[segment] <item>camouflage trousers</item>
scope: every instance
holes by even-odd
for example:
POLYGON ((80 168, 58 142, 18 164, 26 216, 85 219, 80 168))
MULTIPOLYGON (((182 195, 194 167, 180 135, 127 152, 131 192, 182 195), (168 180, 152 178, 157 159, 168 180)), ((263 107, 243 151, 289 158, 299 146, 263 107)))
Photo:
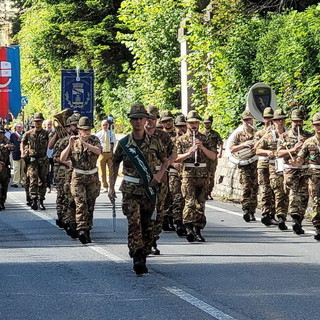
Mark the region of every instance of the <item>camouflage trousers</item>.
POLYGON ((257 161, 252 163, 244 166, 239 166, 239 180, 242 187, 242 193, 241 202, 243 211, 251 213, 255 213, 257 205, 258 184, 257 179, 257 161))
POLYGON ((58 219, 64 222, 62 218, 63 217, 63 213, 65 209, 66 205, 66 201, 63 190, 64 186, 65 180, 66 167, 62 165, 58 166, 56 166, 54 172, 54 178, 56 185, 57 194, 56 199, 56 207, 58 219))
POLYGON ((123 214, 127 217, 128 225, 128 245, 130 258, 134 256, 138 253, 147 254, 150 254, 153 241, 153 223, 151 219, 152 214, 155 208, 155 204, 150 201, 145 195, 135 195, 127 192, 123 192, 122 204, 122 208, 123 214))
POLYGON ((159 236, 162 231, 163 222, 164 216, 164 203, 168 190, 168 186, 166 183, 162 183, 159 189, 157 194, 156 211, 157 215, 156 216, 156 220, 153 221, 153 237, 154 241, 156 241, 161 237, 159 236))
POLYGON ((276 173, 275 165, 273 164, 269 164, 270 184, 271 187, 274 193, 275 208, 275 212, 278 217, 280 215, 285 217, 287 216, 288 208, 288 195, 284 186, 284 179, 283 175, 280 175, 276 173))
POLYGON ((184 206, 184 199, 181 192, 182 178, 177 174, 170 174, 169 177, 169 189, 171 193, 172 197, 172 213, 174 222, 178 221, 182 221, 182 214, 184 206))
POLYGON ((29 179, 29 192, 31 199, 37 199, 44 200, 45 198, 47 180, 46 182, 49 166, 49 162, 47 157, 43 157, 45 158, 34 159, 36 158, 31 158, 27 168, 27 176, 29 179))
POLYGON ((291 216, 296 215, 300 215, 298 216, 304 217, 308 204, 309 199, 308 186, 308 178, 307 174, 305 170, 291 169, 284 169, 284 184, 286 189, 288 193, 288 202, 289 200, 288 208, 288 212, 291 216))
POLYGON ((268 167, 266 168, 258 168, 257 171, 257 175, 260 194, 259 200, 263 216, 271 214, 271 215, 275 214, 274 195, 273 191, 270 184, 269 172, 269 168, 268 167))
POLYGON ((0 172, 0 203, 4 204, 6 200, 7 197, 8 187, 10 180, 10 168, 6 166, 0 172))
POLYGON ((65 180, 63 191, 63 193, 66 199, 66 208, 62 216, 62 221, 66 223, 72 223, 76 222, 76 207, 75 200, 71 192, 71 183, 72 175, 73 171, 71 169, 67 169, 66 171, 65 180))
POLYGON ((182 194, 185 200, 185 204, 183 212, 183 222, 184 224, 188 223, 201 228, 202 229, 206 226, 205 207, 205 203, 207 196, 208 178, 204 177, 199 178, 187 177, 182 177, 182 194))
POLYGON ((100 193, 100 183, 98 173, 88 175, 84 174, 80 174, 73 172, 71 182, 71 193, 74 198, 76 206, 76 215, 77 231, 85 230, 84 231, 92 229, 93 221, 93 213, 96 199, 100 193))
POLYGON ((313 203, 312 204, 312 213, 313 215, 312 222, 315 227, 320 227, 320 171, 319 174, 312 174, 309 179, 311 195, 313 203))
POLYGON ((61 165, 55 172, 55 177, 57 193, 56 203, 57 213, 58 219, 65 223, 75 222, 75 202, 73 197, 71 193, 71 181, 72 171, 63 165, 61 165))

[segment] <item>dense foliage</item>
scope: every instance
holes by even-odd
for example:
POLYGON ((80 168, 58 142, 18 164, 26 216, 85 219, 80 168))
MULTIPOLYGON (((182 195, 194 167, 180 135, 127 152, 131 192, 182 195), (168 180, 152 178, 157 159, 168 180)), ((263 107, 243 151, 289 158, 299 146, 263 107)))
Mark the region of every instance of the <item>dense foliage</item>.
POLYGON ((96 102, 98 118, 110 113, 116 117, 118 123, 126 124, 126 114, 130 105, 136 101, 156 105, 161 109, 175 109, 180 107, 180 82, 179 73, 180 57, 178 32, 181 22, 185 21, 187 39, 190 51, 187 59, 192 77, 190 84, 193 90, 193 106, 203 114, 214 114, 216 128, 225 136, 239 123, 239 115, 246 105, 246 94, 251 86, 259 80, 268 84, 276 91, 279 105, 287 111, 297 107, 301 108, 310 115, 319 109, 320 7, 312 6, 302 11, 289 10, 281 13, 265 12, 263 16, 244 10, 244 2, 240 0, 211 0, 211 19, 205 21, 203 11, 199 11, 196 0, 125 0, 121 1, 101 0, 33 0, 21 2, 27 7, 21 17, 21 28, 16 37, 22 48, 23 84, 24 94, 28 95, 30 103, 27 109, 30 113, 36 110, 45 110, 46 115, 51 115, 60 109, 60 69, 74 68, 78 65, 84 69, 94 69, 96 74, 96 102))

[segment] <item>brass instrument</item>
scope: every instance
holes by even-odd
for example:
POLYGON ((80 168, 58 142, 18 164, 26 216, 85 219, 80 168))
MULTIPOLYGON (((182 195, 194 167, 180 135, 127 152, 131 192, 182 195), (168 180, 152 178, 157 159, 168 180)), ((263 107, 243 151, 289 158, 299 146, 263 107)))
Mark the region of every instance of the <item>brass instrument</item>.
MULTIPOLYGON (((197 167, 200 165, 198 161, 198 148, 197 148, 194 154, 194 158, 195 158, 194 162, 194 166, 197 167)), ((191 131, 193 132, 193 141, 192 139, 193 143, 193 146, 195 146, 195 141, 196 139, 195 134, 195 130, 191 131)))
POLYGON ((70 109, 69 108, 65 109, 53 116, 53 125, 56 130, 58 137, 58 139, 62 138, 68 135, 68 133, 66 129, 65 128, 67 120, 73 113, 74 112, 70 109))

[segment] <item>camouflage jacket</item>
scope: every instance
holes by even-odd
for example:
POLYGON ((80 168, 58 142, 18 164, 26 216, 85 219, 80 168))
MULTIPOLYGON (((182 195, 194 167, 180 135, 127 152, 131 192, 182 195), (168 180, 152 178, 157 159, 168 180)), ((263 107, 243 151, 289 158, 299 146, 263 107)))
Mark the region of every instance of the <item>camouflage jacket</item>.
MULTIPOLYGON (((81 139, 78 139, 74 141, 73 150, 71 151, 70 160, 71 158, 73 168, 79 169, 82 170, 91 170, 95 168, 96 168, 96 163, 99 156, 90 151, 86 146, 85 148, 80 140, 81 139)), ((94 146, 98 146, 102 149, 99 138, 94 135, 91 134, 87 142, 88 143, 94 146)))
MULTIPOLYGON (((299 137, 292 131, 294 130, 289 130, 284 133, 282 139, 279 139, 277 145, 277 150, 284 150, 293 148, 298 141, 299 137)), ((304 142, 305 141, 311 136, 311 134, 305 131, 301 130, 300 135, 300 141, 304 142)), ((289 160, 291 159, 290 155, 286 155, 288 156, 284 157, 284 162, 285 164, 289 164, 289 160)), ((299 150, 297 152, 293 152, 290 154, 294 157, 295 157, 299 151, 299 150)))
MULTIPOLYGON (((298 157, 300 157, 304 159, 306 163, 320 166, 320 140, 316 137, 318 136, 312 136, 305 141, 301 149, 298 153, 298 157)), ((312 174, 320 174, 320 170, 315 168, 310 167, 312 168, 309 168, 309 172, 312 174)))
POLYGON ((37 158, 42 158, 47 156, 47 150, 49 138, 49 134, 46 130, 42 129, 39 131, 34 130, 36 129, 32 129, 28 131, 22 136, 22 142, 23 144, 28 146, 28 154, 30 157, 37 158))
MULTIPOLYGON (((132 145, 139 148, 141 152, 144 156, 152 172, 156 174, 156 166, 161 162, 165 160, 166 156, 166 152, 163 145, 155 135, 148 135, 146 133, 144 139, 137 144, 133 137, 130 133, 127 145, 130 146, 132 145)), ((122 145, 118 144, 112 158, 113 164, 119 164, 123 161, 123 175, 137 178, 141 178, 140 177, 136 169, 121 146, 122 145)), ((128 193, 139 195, 145 195, 145 190, 142 184, 139 184, 123 180, 120 187, 120 191, 128 193)))
POLYGON ((202 134, 206 135, 208 138, 212 140, 213 147, 214 146, 217 150, 217 147, 221 146, 223 143, 223 142, 219 133, 216 131, 212 129, 207 133, 208 132, 203 132, 202 134))
MULTIPOLYGON (((197 150, 197 159, 195 159, 195 154, 188 158, 183 161, 182 176, 185 177, 193 177, 195 178, 200 177, 208 177, 209 172, 207 171, 211 161, 201 150, 197 150), (205 163, 207 167, 188 167, 184 164, 193 164, 197 161, 199 163, 205 163)), ((193 145, 193 133, 189 130, 183 135, 177 138, 177 150, 178 154, 186 154, 193 145)), ((212 151, 216 151, 213 141, 203 134, 199 132, 195 136, 195 138, 200 140, 203 143, 204 147, 212 151)))
POLYGON ((4 136, 2 141, 0 141, 0 163, 1 163, 6 166, 9 166, 10 164, 10 152, 11 152, 7 147, 8 145, 13 146, 13 145, 8 138, 4 136))

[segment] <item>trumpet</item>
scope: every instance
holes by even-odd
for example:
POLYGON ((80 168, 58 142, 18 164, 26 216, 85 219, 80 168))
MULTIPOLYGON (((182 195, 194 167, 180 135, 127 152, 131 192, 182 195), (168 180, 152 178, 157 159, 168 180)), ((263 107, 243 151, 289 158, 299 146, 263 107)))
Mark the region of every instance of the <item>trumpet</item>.
MULTIPOLYGON (((198 148, 197 148, 194 154, 194 166, 197 167, 200 165, 198 161, 198 148)), ((195 145, 195 141, 196 139, 195 134, 195 130, 191 131, 193 132, 193 139, 192 141, 194 147, 195 145)))

